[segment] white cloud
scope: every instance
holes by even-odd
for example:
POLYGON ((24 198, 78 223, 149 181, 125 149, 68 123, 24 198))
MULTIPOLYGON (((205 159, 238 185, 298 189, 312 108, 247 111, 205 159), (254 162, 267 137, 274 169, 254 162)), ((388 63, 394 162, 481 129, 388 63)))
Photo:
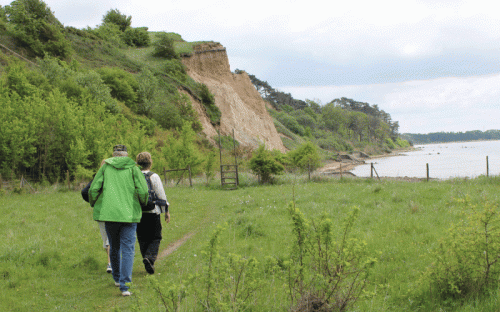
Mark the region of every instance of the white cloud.
MULTIPOLYGON (((232 1, 228 0, 202 1, 160 0, 45 0, 58 19, 67 26, 82 28, 100 24, 103 16, 109 9, 117 8, 124 14, 132 16, 132 27, 147 26, 150 30, 176 32, 188 41, 212 40, 220 42, 227 48, 231 68, 244 70, 268 82, 274 87, 300 98, 321 99, 324 103, 341 96, 378 105, 400 121, 402 131, 415 132, 472 130, 479 125, 487 128, 498 128, 499 106, 500 64, 497 59, 500 48, 500 16, 495 2, 490 0, 383 0, 379 1, 355 0, 338 2, 287 0, 232 1), (298 87, 306 84, 314 87, 298 87)), ((0 0, 0 5, 8 5, 12 0, 0 0)))

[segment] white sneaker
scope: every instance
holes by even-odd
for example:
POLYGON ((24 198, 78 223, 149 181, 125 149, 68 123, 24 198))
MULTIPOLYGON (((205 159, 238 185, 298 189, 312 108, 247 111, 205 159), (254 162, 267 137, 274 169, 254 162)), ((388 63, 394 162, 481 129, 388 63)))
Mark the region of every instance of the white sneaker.
POLYGON ((126 297, 124 296, 130 296, 132 293, 128 291, 124 291, 123 293, 122 291, 122 296, 126 297))
POLYGON ((112 270, 111 265, 112 264, 108 263, 106 271, 108 273, 112 273, 112 270))

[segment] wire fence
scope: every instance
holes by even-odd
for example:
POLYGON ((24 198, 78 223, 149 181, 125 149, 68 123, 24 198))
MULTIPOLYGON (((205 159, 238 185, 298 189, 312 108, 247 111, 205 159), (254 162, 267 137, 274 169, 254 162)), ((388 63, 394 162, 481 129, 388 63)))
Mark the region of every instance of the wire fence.
POLYGON ((467 178, 475 178, 480 176, 484 176, 488 177, 500 174, 500 162, 497 158, 492 162, 489 156, 486 156, 485 159, 470 159, 467 161, 462 161, 454 162, 450 161, 430 162, 417 162, 405 161, 404 157, 401 159, 395 160, 388 158, 380 162, 372 161, 357 167, 352 171, 356 176, 361 177, 379 178, 382 177, 404 177, 423 178, 427 180, 434 179, 467 178))

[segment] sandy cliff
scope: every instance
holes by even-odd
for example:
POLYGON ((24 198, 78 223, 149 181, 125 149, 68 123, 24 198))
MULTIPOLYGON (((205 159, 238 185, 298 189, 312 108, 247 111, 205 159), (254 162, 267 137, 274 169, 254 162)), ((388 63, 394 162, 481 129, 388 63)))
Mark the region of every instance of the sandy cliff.
MULTIPOLYGON (((192 56, 183 57, 182 61, 186 65, 188 75, 198 82, 204 83, 215 96, 215 103, 222 113, 220 129, 222 135, 231 135, 234 128, 235 137, 242 145, 255 147, 264 142, 267 149, 277 149, 285 152, 285 148, 275 127, 272 119, 266 110, 264 101, 254 87, 246 73, 238 74, 231 73, 228 59, 225 48, 217 43, 208 43, 196 47, 192 56)), ((217 135, 216 129, 209 122, 200 103, 192 98, 194 108, 198 111, 204 130, 208 137, 212 138, 217 135)))

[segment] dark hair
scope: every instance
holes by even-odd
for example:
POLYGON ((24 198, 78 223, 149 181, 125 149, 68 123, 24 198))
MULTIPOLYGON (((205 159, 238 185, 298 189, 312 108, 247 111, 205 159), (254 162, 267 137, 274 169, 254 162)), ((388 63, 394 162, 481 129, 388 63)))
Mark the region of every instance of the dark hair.
POLYGON ((150 169, 152 162, 151 154, 148 152, 142 152, 137 155, 136 160, 137 164, 144 170, 150 169))

